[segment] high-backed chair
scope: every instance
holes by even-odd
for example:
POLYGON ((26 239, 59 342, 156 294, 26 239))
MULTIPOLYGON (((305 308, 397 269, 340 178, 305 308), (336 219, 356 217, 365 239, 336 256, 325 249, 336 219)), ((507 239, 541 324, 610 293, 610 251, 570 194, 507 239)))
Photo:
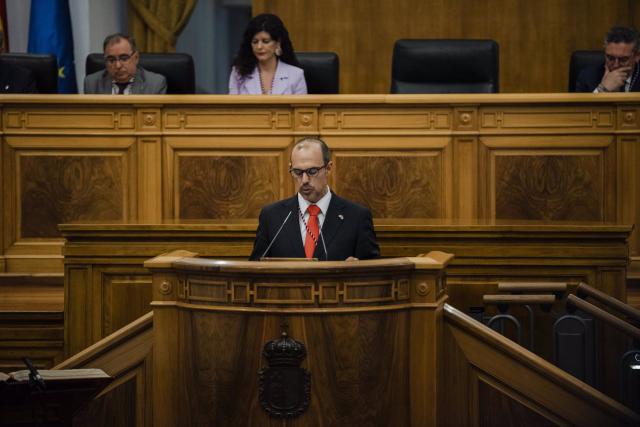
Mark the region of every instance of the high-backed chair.
POLYGON ((499 93, 499 46, 494 40, 420 39, 405 39, 396 41, 393 51, 391 93, 499 93))
POLYGON ((581 71, 583 69, 590 66, 597 66, 604 67, 604 55, 602 50, 580 50, 572 52, 569 68, 569 79, 568 88, 569 92, 576 92, 576 84, 577 78, 581 71))
MULTIPOLYGON (((195 94, 195 72, 193 59, 190 54, 182 53, 141 53, 138 65, 150 71, 163 75, 167 80, 167 94, 195 94)), ((105 68, 104 57, 103 53, 92 53, 87 56, 86 63, 86 73, 87 75, 105 68)))
POLYGON ((0 55, 0 65, 8 63, 22 67, 31 71, 35 80, 38 92, 44 94, 52 94, 58 92, 58 69, 56 56, 52 54, 37 54, 15 53, 7 53, 0 55))
POLYGON ((339 94, 339 59, 337 54, 333 52, 297 52, 296 55, 299 62, 304 71, 305 78, 309 94, 339 94))

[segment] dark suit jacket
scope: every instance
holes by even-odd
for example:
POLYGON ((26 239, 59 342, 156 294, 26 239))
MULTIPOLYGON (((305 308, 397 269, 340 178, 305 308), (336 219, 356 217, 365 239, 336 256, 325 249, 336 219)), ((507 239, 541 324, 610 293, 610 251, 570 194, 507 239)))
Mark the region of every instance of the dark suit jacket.
MULTIPOLYGON (((594 66, 585 67, 579 74, 576 81, 576 92, 593 92, 600 83, 604 74, 604 65, 598 65, 594 66)), ((640 92, 640 78, 637 78, 630 90, 632 92, 640 92)))
MULTIPOLYGON (((138 66, 134 81, 131 86, 131 94, 165 94, 167 89, 166 79, 163 75, 151 72, 138 66)), ((84 94, 112 94, 112 79, 106 70, 100 70, 85 77, 84 84, 84 94)))
MULTIPOLYGON (((313 256, 320 260, 344 260, 350 256, 362 259, 378 258, 379 254, 379 249, 373 227, 371 212, 366 208, 351 202, 332 193, 331 201, 322 226, 321 232, 326 246, 328 258, 321 240, 317 245, 313 256)), ((253 250, 249 260, 259 260, 273 239, 289 213, 291 214, 271 248, 265 256, 270 257, 284 257, 305 258, 305 253, 300 229, 297 194, 291 198, 279 201, 263 208, 260 214, 258 227, 253 250)))
POLYGON ((38 93, 36 83, 32 73, 29 69, 15 65, 4 63, 0 69, 0 93, 38 93))

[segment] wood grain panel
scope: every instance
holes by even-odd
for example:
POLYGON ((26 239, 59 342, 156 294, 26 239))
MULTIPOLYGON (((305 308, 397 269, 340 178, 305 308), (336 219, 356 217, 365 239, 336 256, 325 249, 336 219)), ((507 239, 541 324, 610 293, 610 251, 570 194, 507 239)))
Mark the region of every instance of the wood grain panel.
POLYGON ((151 412, 152 380, 151 369, 152 365, 153 327, 153 313, 149 313, 110 335, 101 341, 59 364, 53 369, 70 369, 93 368, 101 369, 114 378, 113 382, 75 416, 73 425, 78 426, 90 425, 95 427, 120 426, 134 426, 141 427, 154 425, 151 412))
POLYGON ((562 421, 554 417, 557 423, 544 416, 522 403, 523 400, 521 396, 520 401, 513 397, 514 393, 505 392, 504 387, 496 386, 493 382, 481 377, 478 380, 478 404, 479 426, 485 427, 506 427, 519 425, 525 426, 551 427, 565 425, 562 421))
POLYGON ((91 427, 127 426, 136 427, 136 406, 142 404, 136 401, 137 396, 136 389, 136 378, 134 377, 112 389, 107 393, 96 398, 87 405, 81 408, 73 418, 72 426, 76 427, 93 426, 91 427))
POLYGON ((482 1, 464 0, 444 2, 440 0, 416 0, 401 2, 374 0, 365 2, 323 1, 253 0, 253 14, 268 12, 280 15, 289 31, 296 51, 335 51, 340 57, 340 88, 342 93, 389 93, 390 84, 392 48, 395 41, 404 38, 487 38, 496 40, 500 46, 500 88, 502 92, 563 92, 567 90, 569 59, 572 51, 580 49, 601 49, 603 36, 612 25, 640 24, 638 8, 634 0, 585 0, 578 3, 568 0, 541 0, 533 2, 525 0, 492 0, 482 1))
MULTIPOLYGON (((409 425, 408 411, 407 336, 401 332, 408 327, 408 315, 397 313, 389 315, 378 313, 327 317, 312 316, 307 318, 288 316, 290 336, 305 342, 308 354, 304 366, 312 375, 312 400, 309 410, 298 420, 307 425, 409 425), (370 405, 381 400, 384 404, 370 405), (335 390, 330 395, 326 390, 335 390)), ((257 425, 279 425, 276 421, 268 418, 257 402, 258 384, 257 371, 267 363, 261 356, 263 345, 269 340, 279 338, 282 316, 252 316, 225 314, 213 317, 207 312, 194 312, 188 321, 194 330, 185 337, 184 352, 193 356, 184 365, 182 373, 188 381, 183 390, 188 396, 189 410, 182 413, 188 418, 184 422, 189 425, 198 425, 203 422, 219 425, 246 425, 247 416, 257 425)))
MULTIPOLYGON (((617 175, 617 185, 624 197, 618 200, 618 220, 629 223, 636 224, 636 228, 640 226, 640 210, 634 206, 640 206, 640 139, 636 137, 619 137, 617 143, 618 160, 617 175)), ((638 239, 630 239, 630 246, 631 252, 636 260, 640 259, 638 255, 640 247, 638 239)))
POLYGON ((123 168, 122 159, 114 156, 74 156, 52 155, 21 155, 19 168, 21 201, 20 212, 20 236, 25 237, 58 237, 57 224, 78 221, 119 221, 124 218, 123 183, 123 168))
POLYGON ((556 367, 523 349, 494 331, 464 315, 451 307, 445 305, 444 351, 447 356, 444 362, 444 376, 448 385, 443 389, 442 404, 443 410, 442 419, 446 425, 571 425, 597 426, 604 425, 628 426, 637 425, 640 419, 639 415, 615 401, 609 396, 597 391, 556 367))
POLYGON ((337 154, 334 161, 335 165, 333 181, 333 186, 340 195, 370 208, 375 218, 439 218, 444 216, 444 194, 442 157, 440 152, 404 154, 388 152, 379 153, 375 156, 343 153, 337 154))
POLYGON ((101 275, 103 296, 102 299, 102 312, 104 317, 102 321, 102 331, 101 336, 105 336, 121 328, 150 311, 151 293, 151 279, 147 276, 124 275, 114 274, 107 271, 101 275))
POLYGON ((58 129, 133 129, 135 123, 132 112, 118 111, 105 111, 70 108, 62 112, 58 112, 45 110, 24 112, 12 110, 5 111, 4 115, 5 126, 13 131, 20 129, 31 130, 58 129))
POLYGON ((38 311, 0 310, 0 372, 10 372, 25 369, 23 358, 28 356, 38 369, 49 369, 61 360, 63 355, 64 319, 63 311, 38 311))
POLYGON ((548 129, 552 128, 575 129, 607 128, 612 129, 615 124, 615 112, 610 108, 604 108, 582 107, 569 109, 561 107, 548 108, 542 107, 529 107, 527 108, 516 108, 502 109, 484 108, 481 113, 480 128, 485 129, 534 129, 539 128, 548 129))
POLYGON ((280 175, 274 172, 279 170, 279 158, 275 156, 221 156, 217 155, 207 156, 180 155, 177 160, 178 170, 179 218, 185 219, 222 218, 250 218, 257 217, 262 207, 279 199, 280 189, 280 175))
POLYGON ((502 155, 495 153, 495 218, 502 219, 597 221, 604 221, 604 169, 601 156, 559 155, 502 155))

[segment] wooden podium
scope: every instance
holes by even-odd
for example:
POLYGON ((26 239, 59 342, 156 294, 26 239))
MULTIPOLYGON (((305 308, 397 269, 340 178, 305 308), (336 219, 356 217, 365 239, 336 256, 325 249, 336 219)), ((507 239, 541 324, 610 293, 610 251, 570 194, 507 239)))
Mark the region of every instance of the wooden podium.
MULTIPOLYGON (((310 373, 310 397, 308 407, 290 422, 297 425, 435 425, 437 421, 437 375, 441 361, 442 308, 445 301, 445 267, 454 256, 434 251, 423 257, 386 259, 351 262, 262 262, 209 260, 194 258, 183 252, 174 252, 146 261, 145 266, 153 272, 154 344, 153 357, 153 417, 155 426, 196 425, 283 425, 283 420, 267 414, 261 397, 265 387, 257 372, 269 367, 262 351, 266 343, 281 339, 283 326, 287 329, 288 337, 306 346, 306 356, 300 365, 310 373)), ((270 390, 294 398, 300 397, 281 385, 270 390)))

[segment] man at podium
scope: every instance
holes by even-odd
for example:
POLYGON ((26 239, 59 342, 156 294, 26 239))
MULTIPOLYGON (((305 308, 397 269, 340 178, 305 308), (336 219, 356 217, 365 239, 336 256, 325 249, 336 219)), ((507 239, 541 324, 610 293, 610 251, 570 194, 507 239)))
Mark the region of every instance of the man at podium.
POLYGON ((379 256, 379 247, 377 243, 370 210, 340 197, 331 191, 328 185, 328 180, 332 168, 331 153, 325 142, 318 138, 307 137, 296 143, 292 150, 289 168, 297 190, 293 197, 268 205, 262 209, 253 249, 250 260, 258 260, 268 257, 302 258, 323 260, 350 260, 375 258, 379 256))

